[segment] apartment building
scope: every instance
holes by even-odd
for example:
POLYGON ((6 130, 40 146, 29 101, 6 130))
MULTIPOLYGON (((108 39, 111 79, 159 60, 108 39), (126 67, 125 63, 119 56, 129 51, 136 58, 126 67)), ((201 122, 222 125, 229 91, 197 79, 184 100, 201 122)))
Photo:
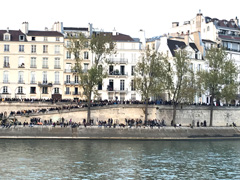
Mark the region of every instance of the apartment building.
POLYGON ((0 65, 0 94, 1 98, 40 98, 44 99, 55 98, 61 98, 63 90, 63 53, 64 49, 63 48, 64 38, 62 34, 56 31, 50 31, 46 29, 42 31, 29 30, 29 26, 28 22, 23 22, 21 30, 9 30, 8 28, 5 30, 0 30, 0 58, 2 61, 2 65, 0 65))
MULTIPOLYGON (((233 19, 228 20, 208 17, 209 16, 204 16, 200 11, 194 18, 184 22, 183 25, 179 25, 179 22, 172 22, 172 28, 170 29, 169 36, 176 37, 180 37, 189 36, 194 42, 200 51, 205 55, 207 49, 213 46, 221 46, 225 48, 229 56, 235 63, 240 68, 240 33, 239 20, 237 17, 233 19)), ((239 86, 238 95, 240 98, 240 88, 239 86)), ((210 98, 207 98, 206 101, 208 103, 210 102, 210 98)), ((240 81, 240 74, 237 80, 240 81)), ((240 101, 238 100, 235 102, 237 103, 240 101)), ((209 93, 207 97, 210 97, 209 93)))

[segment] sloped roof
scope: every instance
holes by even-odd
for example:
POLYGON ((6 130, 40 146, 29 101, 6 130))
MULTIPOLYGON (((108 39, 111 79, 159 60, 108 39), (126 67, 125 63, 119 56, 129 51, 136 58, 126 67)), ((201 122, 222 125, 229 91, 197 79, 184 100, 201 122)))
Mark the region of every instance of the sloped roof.
MULTIPOLYGON (((128 42, 134 42, 134 39, 132 38, 128 35, 123 34, 119 33, 116 33, 116 35, 113 35, 112 32, 100 32, 102 34, 110 35, 113 41, 128 42)), ((96 35, 98 32, 94 32, 96 35)))
POLYGON ((28 31, 27 35, 30 36, 43 36, 58 37, 63 37, 63 34, 57 31, 28 31))
POLYGON ((173 40, 168 39, 167 42, 167 44, 171 52, 172 56, 175 56, 175 50, 177 50, 179 48, 183 49, 183 48, 187 47, 186 46, 185 42, 173 40))
MULTIPOLYGON (((23 41, 27 41, 25 36, 24 32, 23 34, 20 30, 9 30, 8 34, 9 33, 11 36, 10 41, 20 41, 19 38, 20 35, 23 35, 25 38, 24 37, 25 40, 23 41)), ((0 30, 0 41, 3 41, 3 37, 4 33, 8 32, 7 31, 8 30, 0 30)))
POLYGON ((198 51, 199 51, 199 50, 196 45, 195 43, 189 43, 189 45, 195 52, 198 51))
POLYGON ((64 27, 63 29, 67 31, 88 31, 88 28, 72 27, 64 27))

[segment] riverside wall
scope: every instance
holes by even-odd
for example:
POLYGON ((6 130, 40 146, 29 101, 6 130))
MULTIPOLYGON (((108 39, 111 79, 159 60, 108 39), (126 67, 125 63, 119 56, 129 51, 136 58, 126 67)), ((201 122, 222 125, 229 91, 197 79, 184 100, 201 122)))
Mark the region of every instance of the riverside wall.
POLYGON ((96 126, 86 128, 82 126, 77 128, 65 127, 55 126, 57 127, 47 126, 36 126, 32 127, 24 126, 15 126, 17 127, 4 128, 0 128, 0 139, 121 139, 144 140, 186 140, 209 139, 240 139, 240 129, 235 127, 199 127, 195 128, 185 127, 176 127, 178 128, 170 127, 166 127, 156 128, 158 127, 150 128, 119 128, 121 127, 113 128, 98 127, 96 126))
MULTIPOLYGON (((99 107, 92 107, 91 118, 95 120, 93 121, 102 120, 104 121, 111 117, 115 123, 125 123, 125 118, 130 119, 140 119, 144 120, 144 105, 137 105, 133 104, 129 105, 121 105, 111 105, 99 107)), ((197 121, 202 122, 206 120, 208 126, 209 124, 210 110, 210 106, 179 106, 177 109, 176 118, 176 122, 184 126, 189 126, 189 124, 196 125, 197 121)), ((57 121, 62 117, 67 120, 71 119, 75 122, 82 122, 83 119, 87 117, 87 112, 86 108, 80 108, 78 109, 64 110, 51 112, 42 114, 42 113, 37 114, 29 116, 15 116, 18 120, 23 122, 25 121, 29 122, 30 118, 35 117, 41 118, 41 120, 47 120, 52 119, 53 121, 57 121)), ((230 126, 233 122, 237 124, 237 126, 240 125, 240 107, 214 107, 213 118, 213 126, 230 126)), ((2 102, 0 105, 0 112, 6 112, 22 110, 29 109, 38 109, 59 106, 64 104, 54 105, 47 103, 12 103, 2 102)), ((160 120, 164 119, 166 124, 169 125, 171 124, 172 116, 172 106, 158 105, 149 105, 149 112, 148 119, 156 119, 160 120)))

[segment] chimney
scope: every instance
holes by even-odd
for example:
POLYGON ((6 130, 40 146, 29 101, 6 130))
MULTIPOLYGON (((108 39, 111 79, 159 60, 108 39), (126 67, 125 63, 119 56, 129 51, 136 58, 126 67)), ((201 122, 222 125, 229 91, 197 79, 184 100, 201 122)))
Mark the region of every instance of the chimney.
POLYGON ((9 33, 9 27, 7 27, 7 33, 9 33))
POLYGON ((21 31, 25 34, 29 33, 28 32, 29 25, 28 22, 23 22, 22 24, 22 28, 21 31))
POLYGON ((91 38, 93 30, 93 29, 92 25, 93 27, 92 23, 88 23, 88 29, 89 35, 91 38))
POLYGON ((112 35, 114 36, 118 35, 117 34, 115 27, 114 28, 112 32, 112 35))
POLYGON ((59 22, 55 22, 52 29, 53 31, 57 31, 61 33, 63 33, 63 23, 58 21, 59 22))
POLYGON ((45 27, 45 31, 48 31, 48 29, 49 28, 45 27))
POLYGON ((234 21, 236 22, 234 23, 238 26, 236 27, 239 27, 239 19, 236 17, 234 21))
POLYGON ((141 29, 139 31, 139 37, 140 41, 142 44, 142 49, 145 49, 146 45, 145 31, 141 29))

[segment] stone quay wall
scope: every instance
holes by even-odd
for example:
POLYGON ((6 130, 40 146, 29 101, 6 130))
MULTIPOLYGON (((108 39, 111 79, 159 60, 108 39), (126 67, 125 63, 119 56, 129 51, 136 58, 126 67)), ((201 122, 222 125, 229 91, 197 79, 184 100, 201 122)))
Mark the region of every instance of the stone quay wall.
MULTIPOLYGON (((98 120, 108 120, 108 118, 112 118, 115 123, 125 123, 125 118, 130 119, 140 119, 144 120, 144 105, 137 105, 133 104, 129 105, 124 105, 120 104, 118 105, 113 105, 98 107, 92 107, 91 116, 95 123, 98 120)), ((206 119, 207 125, 209 125, 210 113, 210 106, 179 106, 177 110, 176 117, 176 123, 180 124, 183 126, 189 126, 189 124, 196 125, 197 121, 202 122, 206 119)), ((87 117, 87 108, 78 108, 80 109, 75 109, 56 111, 45 113, 41 113, 28 116, 16 116, 17 120, 24 122, 25 120, 29 123, 30 118, 35 117, 41 118, 41 120, 47 120, 52 119, 53 121, 57 121, 62 117, 67 120, 71 119, 75 122, 82 122, 83 119, 87 117)), ((240 107, 214 107, 213 116, 213 126, 230 126, 233 122, 237 124, 237 126, 240 125, 240 107)), ((64 104, 58 105, 47 103, 12 103, 2 102, 0 105, 0 111, 9 113, 11 111, 15 111, 29 109, 37 109, 54 107, 68 104, 64 104)), ((172 116, 172 106, 164 105, 149 105, 149 112, 148 118, 160 120, 164 119, 166 124, 169 125, 171 124, 172 116)))
POLYGON ((194 128, 186 127, 164 127, 156 128, 158 127, 150 128, 149 127, 143 128, 108 128, 103 127, 91 126, 86 128, 82 126, 76 128, 55 126, 57 127, 47 126, 36 126, 32 127, 24 126, 26 127, 20 126, 13 127, 8 128, 0 128, 0 139, 118 139, 141 140, 187 140, 210 139, 240 139, 240 129, 235 127, 198 127, 194 128))

